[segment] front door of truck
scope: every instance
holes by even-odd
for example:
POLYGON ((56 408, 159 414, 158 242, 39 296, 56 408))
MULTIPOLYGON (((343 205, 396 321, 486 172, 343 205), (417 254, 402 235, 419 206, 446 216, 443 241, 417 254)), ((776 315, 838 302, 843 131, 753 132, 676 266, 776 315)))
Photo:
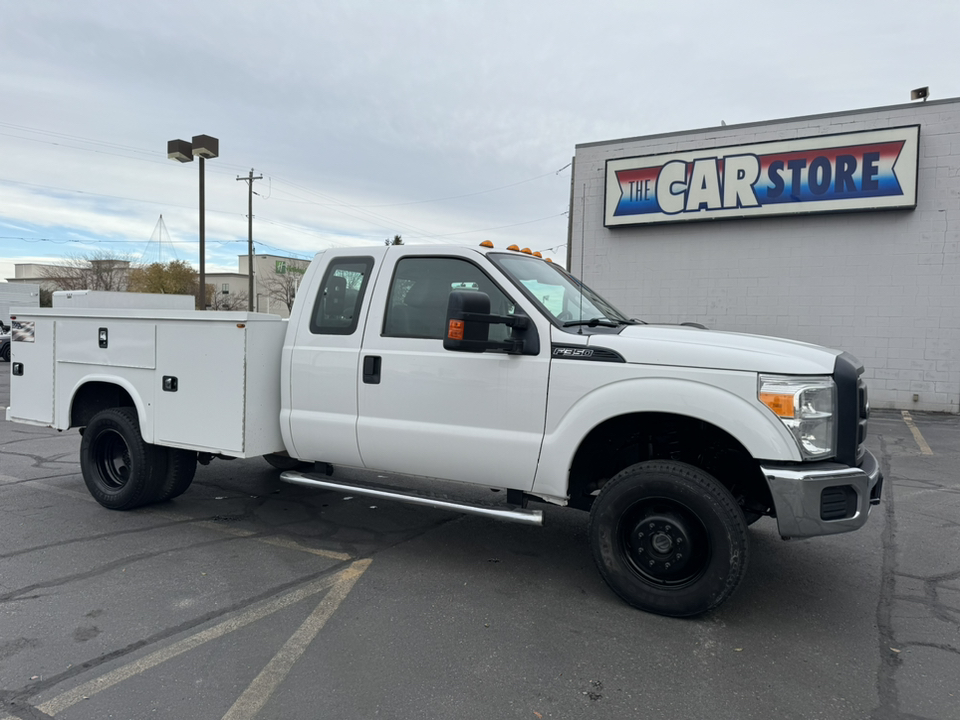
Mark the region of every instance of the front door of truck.
MULTIPOLYGON (((369 468, 527 490, 532 487, 543 437, 549 364, 549 328, 540 315, 531 313, 526 301, 494 269, 483 270, 475 255, 466 251, 444 253, 428 248, 406 248, 401 251, 388 251, 380 272, 363 340, 357 381, 359 404, 357 433, 363 464, 369 468), (491 297, 491 312, 498 314, 524 313, 540 324, 541 350, 539 356, 511 355, 499 352, 472 353, 445 351, 442 343, 449 292, 459 288, 483 291, 491 297)), ((491 339, 504 339, 510 331, 505 325, 491 325, 491 339)))

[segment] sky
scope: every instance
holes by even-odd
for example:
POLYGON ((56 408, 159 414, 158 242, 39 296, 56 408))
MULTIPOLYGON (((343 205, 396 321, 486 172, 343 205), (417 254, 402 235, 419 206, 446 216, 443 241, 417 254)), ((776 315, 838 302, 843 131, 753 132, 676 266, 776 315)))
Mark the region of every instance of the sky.
POLYGON ((307 258, 328 247, 379 244, 399 233, 406 243, 519 244, 563 261, 566 251, 571 163, 576 144, 904 103, 913 87, 930 86, 931 99, 960 97, 960 1, 812 0, 801 3, 707 1, 443 0, 287 0, 283 2, 151 0, 0 0, 0 279, 14 276, 14 263, 51 263, 107 251, 140 262, 184 260, 199 268, 199 162, 179 163, 166 158, 167 141, 205 134, 220 139, 220 157, 205 162, 207 272, 237 272, 237 256, 247 253, 248 173, 254 170, 253 231, 256 252, 307 258))

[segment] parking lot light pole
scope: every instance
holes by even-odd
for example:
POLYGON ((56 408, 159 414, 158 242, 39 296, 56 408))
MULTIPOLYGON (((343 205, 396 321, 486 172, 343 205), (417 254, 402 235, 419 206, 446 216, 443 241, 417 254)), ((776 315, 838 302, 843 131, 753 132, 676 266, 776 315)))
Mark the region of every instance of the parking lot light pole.
POLYGON ((191 143, 180 139, 168 141, 168 158, 184 163, 192 161, 194 156, 200 157, 199 170, 199 277, 198 306, 201 310, 206 309, 205 264, 205 183, 204 160, 219 157, 219 139, 206 135, 193 136, 191 143))

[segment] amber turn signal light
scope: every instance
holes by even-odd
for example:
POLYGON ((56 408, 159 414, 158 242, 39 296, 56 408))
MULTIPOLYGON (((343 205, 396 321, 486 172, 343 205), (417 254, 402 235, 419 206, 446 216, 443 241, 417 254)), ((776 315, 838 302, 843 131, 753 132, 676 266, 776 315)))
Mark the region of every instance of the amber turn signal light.
POLYGON ((464 321, 452 319, 449 321, 448 336, 449 338, 455 340, 464 340, 464 321))

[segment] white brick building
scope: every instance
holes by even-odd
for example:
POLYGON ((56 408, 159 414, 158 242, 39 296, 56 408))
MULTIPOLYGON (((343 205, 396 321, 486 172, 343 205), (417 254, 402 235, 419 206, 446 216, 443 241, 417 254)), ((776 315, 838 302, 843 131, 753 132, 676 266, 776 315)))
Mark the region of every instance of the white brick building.
MULTIPOLYGON (((568 267, 629 314, 653 322, 699 322, 713 329, 773 335, 844 349, 864 362, 873 406, 960 413, 960 98, 577 145, 572 183, 568 267), (669 222, 617 225, 611 209, 628 190, 619 174, 616 186, 609 183, 608 161, 635 158, 658 164, 648 156, 686 153, 688 163, 716 148, 729 151, 715 154, 733 168, 734 146, 769 143, 746 148, 761 157, 763 147, 790 149, 789 142, 807 138, 830 145, 829 136, 854 133, 873 140, 865 131, 918 127, 915 208, 729 218, 677 223, 679 215, 661 218, 669 222), (614 204, 605 204, 605 189, 614 204)), ((823 183, 843 190, 834 147, 834 185, 830 185, 830 169, 802 171, 814 192, 825 192, 823 183)), ((913 174, 913 159, 891 161, 904 176, 913 174)), ((811 206, 780 200, 780 212, 802 211, 811 206)), ((711 216, 706 200, 693 210, 699 219, 711 216)), ((877 172, 877 161, 870 167, 861 155, 862 170, 877 172)), ((790 170, 781 173, 789 185, 790 170)))

